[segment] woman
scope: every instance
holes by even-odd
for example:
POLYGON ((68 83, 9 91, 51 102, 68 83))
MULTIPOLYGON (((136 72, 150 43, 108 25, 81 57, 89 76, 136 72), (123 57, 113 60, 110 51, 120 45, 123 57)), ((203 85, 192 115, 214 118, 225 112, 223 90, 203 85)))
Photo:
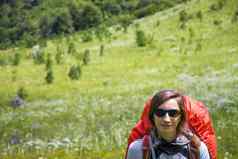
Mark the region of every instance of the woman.
POLYGON ((210 159, 208 150, 205 144, 201 142, 199 138, 194 135, 186 128, 185 124, 186 116, 182 100, 182 95, 176 91, 171 91, 165 90, 161 91, 154 95, 149 112, 149 119, 152 124, 152 128, 150 132, 146 138, 136 140, 130 144, 127 156, 127 159, 141 159, 145 158, 160 159, 210 159), (145 152, 145 139, 148 139, 148 151, 145 152))

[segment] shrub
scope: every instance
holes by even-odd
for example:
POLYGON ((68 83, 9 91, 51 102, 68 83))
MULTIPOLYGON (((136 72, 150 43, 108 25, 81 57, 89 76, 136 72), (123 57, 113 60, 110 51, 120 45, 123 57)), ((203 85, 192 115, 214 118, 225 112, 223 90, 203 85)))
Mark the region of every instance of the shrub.
POLYGON ((136 40, 137 46, 142 47, 146 46, 146 36, 144 32, 145 31, 139 30, 137 30, 136 33, 136 40))
POLYGON ((238 20, 238 9, 236 10, 235 11, 232 17, 231 22, 237 22, 238 20))
POLYGON ((43 48, 42 49, 39 45, 35 45, 34 47, 33 45, 32 52, 32 57, 35 63, 37 64, 41 64, 45 62, 45 54, 43 48))
POLYGON ((196 16, 201 22, 203 18, 203 17, 201 9, 200 12, 199 10, 196 14, 196 16))
POLYGON ((187 22, 189 18, 188 17, 188 13, 184 10, 182 10, 179 14, 179 19, 181 23, 186 23, 187 22))
POLYGON ((73 26, 73 22, 70 14, 68 10, 69 9, 62 9, 64 8, 60 9, 54 12, 57 14, 52 16, 54 16, 52 23, 51 29, 53 34, 70 33, 72 33, 74 31, 73 26))
POLYGON ((46 70, 48 70, 52 69, 53 61, 51 56, 52 55, 48 53, 47 55, 46 64, 46 70))
POLYGON ((20 87, 17 91, 17 96, 18 96, 23 99, 26 99, 28 97, 28 93, 24 87, 20 87))
POLYGON ((78 80, 80 78, 81 74, 81 69, 80 65, 73 65, 72 67, 71 65, 68 75, 71 80, 78 80))
POLYGON ((117 15, 121 12, 121 8, 120 4, 113 2, 106 2, 103 6, 103 10, 107 12, 112 15, 117 15))
POLYGON ((45 79, 47 84, 49 84, 53 83, 54 78, 52 68, 51 68, 48 70, 47 71, 45 79))
POLYGON ((122 15, 118 17, 118 20, 120 24, 123 28, 123 30, 126 34, 127 31, 127 27, 128 28, 131 23, 132 25, 132 20, 135 18, 133 16, 126 14, 128 15, 122 15))
POLYGON ((88 42, 93 40, 93 35, 91 31, 87 31, 83 32, 83 33, 81 37, 82 42, 88 42))
POLYGON ((56 10, 53 11, 55 12, 41 17, 40 16, 39 25, 40 32, 39 32, 41 37, 46 37, 58 34, 65 33, 71 33, 74 31, 72 17, 71 19, 71 15, 68 10, 69 9, 60 8, 56 10))
POLYGON ((21 54, 18 52, 17 51, 14 55, 13 62, 14 67, 15 66, 19 65, 21 57, 21 54))
POLYGON ((61 64, 63 60, 63 49, 59 46, 61 45, 57 45, 55 57, 55 60, 57 64, 61 64))
POLYGON ((102 14, 99 8, 94 5, 95 4, 90 3, 86 3, 80 7, 79 7, 74 4, 72 4, 68 7, 70 7, 70 13, 72 17, 73 21, 73 25, 75 30, 86 29, 99 25, 102 21, 102 14))
POLYGON ((210 4, 209 10, 212 11, 218 11, 222 9, 223 9, 224 5, 225 5, 225 1, 223 0, 222 0, 218 1, 218 2, 211 5, 210 4))
POLYGON ((222 20, 214 20, 213 23, 214 25, 219 26, 222 22, 222 20))
POLYGON ((86 65, 90 62, 90 52, 87 48, 84 52, 83 59, 83 64, 86 65))
POLYGON ((104 44, 100 45, 100 51, 99 55, 102 56, 104 55, 104 45, 102 45, 104 44))
POLYGON ((159 10, 158 7, 159 6, 155 4, 151 4, 147 6, 139 9, 136 11, 135 11, 134 15, 135 13, 135 17, 140 18, 144 17, 148 15, 150 15, 154 13, 159 10))
POLYGON ((76 50, 74 42, 70 41, 72 42, 69 42, 68 47, 68 52, 67 50, 68 54, 75 54, 76 52, 76 50))

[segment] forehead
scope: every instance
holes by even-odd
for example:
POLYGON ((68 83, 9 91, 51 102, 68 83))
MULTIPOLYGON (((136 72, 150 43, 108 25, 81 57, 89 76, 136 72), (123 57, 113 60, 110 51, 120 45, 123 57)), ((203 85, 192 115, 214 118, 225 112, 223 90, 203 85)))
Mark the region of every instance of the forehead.
POLYGON ((178 104, 176 100, 175 99, 171 99, 167 101, 160 105, 159 108, 164 109, 178 109, 179 110, 180 109, 178 104))

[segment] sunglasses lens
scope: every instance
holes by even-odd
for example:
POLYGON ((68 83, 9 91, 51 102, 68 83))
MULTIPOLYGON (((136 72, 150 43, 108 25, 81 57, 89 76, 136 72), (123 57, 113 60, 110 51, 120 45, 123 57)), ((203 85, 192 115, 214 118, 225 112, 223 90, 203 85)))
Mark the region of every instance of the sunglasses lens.
POLYGON ((162 109, 158 109, 156 113, 156 114, 158 117, 162 117, 166 115, 166 111, 162 109))
POLYGON ((179 112, 178 110, 168 110, 168 113, 170 117, 174 117, 178 116, 179 112))
POLYGON ((178 110, 174 109, 166 110, 162 109, 158 109, 156 112, 156 114, 158 117, 162 117, 166 115, 168 113, 169 116, 172 117, 177 117, 180 113, 178 110))

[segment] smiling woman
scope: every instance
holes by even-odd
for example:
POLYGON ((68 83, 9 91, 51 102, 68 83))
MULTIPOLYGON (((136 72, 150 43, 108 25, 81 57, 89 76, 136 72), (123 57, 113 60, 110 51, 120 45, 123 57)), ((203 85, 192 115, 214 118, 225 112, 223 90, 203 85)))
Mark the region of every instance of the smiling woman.
POLYGON ((194 134, 189 129, 185 124, 186 118, 186 114, 182 100, 182 96, 179 92, 171 90, 164 90, 155 94, 152 99, 148 117, 152 125, 150 132, 141 139, 136 140, 130 144, 128 152, 127 159, 168 159, 172 158, 187 159, 210 159, 209 153, 207 148, 205 144, 194 134))

